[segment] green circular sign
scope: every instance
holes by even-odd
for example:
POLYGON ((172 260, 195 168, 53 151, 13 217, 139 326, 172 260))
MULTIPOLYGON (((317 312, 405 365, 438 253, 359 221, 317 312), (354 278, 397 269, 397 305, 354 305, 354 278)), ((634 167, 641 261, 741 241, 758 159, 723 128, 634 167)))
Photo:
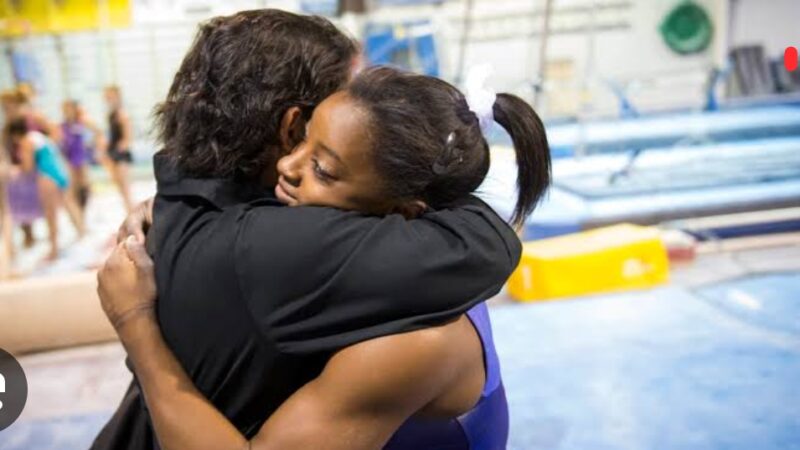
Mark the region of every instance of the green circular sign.
POLYGON ((690 54, 702 52, 709 46, 713 35, 713 25, 710 18, 704 8, 691 1, 686 1, 675 8, 667 15, 661 25, 660 30, 665 43, 675 52, 681 54, 690 54))

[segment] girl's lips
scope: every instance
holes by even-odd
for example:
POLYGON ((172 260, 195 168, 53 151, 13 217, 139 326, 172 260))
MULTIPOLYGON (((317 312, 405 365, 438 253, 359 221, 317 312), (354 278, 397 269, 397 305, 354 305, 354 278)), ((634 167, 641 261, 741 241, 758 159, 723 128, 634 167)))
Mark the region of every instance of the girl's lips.
POLYGON ((297 204, 297 199, 288 193, 288 189, 284 187, 285 181, 280 177, 275 188, 275 194, 279 201, 288 205, 292 206, 297 204))

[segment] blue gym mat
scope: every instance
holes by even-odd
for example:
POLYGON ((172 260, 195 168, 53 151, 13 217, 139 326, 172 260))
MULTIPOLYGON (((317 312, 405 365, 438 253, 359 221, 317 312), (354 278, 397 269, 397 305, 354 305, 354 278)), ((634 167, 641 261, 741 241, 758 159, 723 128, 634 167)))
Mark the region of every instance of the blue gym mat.
MULTIPOLYGON (((800 295, 800 273, 778 273, 728 281, 692 291, 674 287, 547 303, 503 305, 490 309, 511 411, 510 450, 800 450, 800 295)), ((87 448, 108 415, 95 414, 16 423, 0 434, 1 450, 75 450, 87 448)))
MULTIPOLYGON (((545 303, 501 305, 490 309, 511 411, 510 450, 800 450, 800 295, 800 273, 791 272, 748 277, 705 287, 694 292, 675 287, 545 303)), ((0 434, 0 450, 77 450, 87 448, 109 414, 94 414, 19 422, 0 434)))
POLYGON ((800 273, 786 273, 730 281, 693 292, 673 287, 587 299, 525 305, 510 305, 491 309, 495 335, 512 411, 511 450, 781 450, 800 449, 800 295, 800 273))
POLYGON ((21 421, 0 432, 0 450, 84 450, 89 448, 98 432, 107 421, 110 416, 110 412, 106 414, 98 414, 70 416, 30 421, 21 421))
POLYGON ((555 157, 572 156, 582 148, 585 153, 614 152, 642 148, 670 146, 697 139, 721 142, 784 136, 800 135, 800 107, 783 106, 765 106, 717 111, 663 114, 624 119, 597 120, 584 123, 555 124, 547 127, 548 140, 555 157))
POLYGON ((595 162, 606 160, 605 167, 598 167, 595 171, 559 177, 555 180, 556 186, 586 199, 601 199, 613 197, 624 197, 737 186, 776 183, 800 179, 800 138, 791 137, 706 145, 693 147, 679 147, 668 149, 654 149, 640 154, 625 174, 620 171, 620 157, 586 158, 595 162), (617 168, 607 167, 611 160, 617 160, 617 168))
MULTIPOLYGON (((745 141, 650 149, 641 153, 631 165, 629 155, 618 153, 555 160, 553 166, 553 186, 527 222, 526 239, 542 238, 621 221, 649 224, 691 217, 794 206, 800 206, 800 136, 745 141)), ((491 168, 485 182, 479 189, 479 195, 503 215, 510 216, 516 196, 516 164, 511 151, 496 149, 493 153, 491 168)))

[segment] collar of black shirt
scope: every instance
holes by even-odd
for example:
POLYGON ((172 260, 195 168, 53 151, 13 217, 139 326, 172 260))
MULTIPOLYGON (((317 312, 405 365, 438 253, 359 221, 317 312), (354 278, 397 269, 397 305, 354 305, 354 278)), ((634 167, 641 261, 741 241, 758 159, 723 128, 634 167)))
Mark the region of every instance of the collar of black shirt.
POLYGON ((244 183, 222 178, 196 178, 185 175, 169 156, 158 153, 153 158, 158 195, 168 197, 196 197, 204 199, 216 207, 221 209, 226 207, 262 199, 270 201, 274 201, 275 205, 281 205, 274 196, 273 191, 254 184, 244 183))

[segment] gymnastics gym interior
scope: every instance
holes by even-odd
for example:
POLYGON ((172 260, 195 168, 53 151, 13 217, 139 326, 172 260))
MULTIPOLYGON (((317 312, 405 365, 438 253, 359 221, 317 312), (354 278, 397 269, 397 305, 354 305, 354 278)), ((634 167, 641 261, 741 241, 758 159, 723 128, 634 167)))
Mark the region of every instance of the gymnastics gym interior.
MULTIPOLYGON (((151 157, 158 147, 152 129, 152 108, 163 99, 200 22, 255 7, 324 15, 361 42, 366 64, 391 64, 460 84, 471 67, 488 64, 493 72, 486 83, 498 92, 513 92, 531 103, 545 122, 553 163, 553 186, 519 232, 525 244, 521 261, 501 293, 488 301, 510 409, 510 450, 757 450, 800 449, 800 79, 796 47, 800 46, 800 0, 370 0, 366 1, 284 0, 26 0, 0 2, 0 90, 28 89, 33 107, 56 123, 62 120, 62 102, 72 98, 107 133, 103 87, 118 85, 133 128, 131 194, 137 202, 156 194, 151 157)), ((0 450, 74 450, 87 448, 118 404, 131 378, 123 349, 101 309, 96 292, 96 272, 112 248, 125 208, 107 170, 96 162, 87 169, 92 190, 86 208, 87 234, 79 239, 63 211, 59 217, 60 257, 49 262, 45 220, 34 220, 26 236, 5 208, 2 226, 10 242, 0 261, 0 347, 17 358, 27 377, 28 397, 20 417, 0 434, 0 450)), ((504 217, 511 217, 516 191, 516 161, 509 137, 496 125, 486 135, 492 151, 489 175, 476 193, 504 217)))

